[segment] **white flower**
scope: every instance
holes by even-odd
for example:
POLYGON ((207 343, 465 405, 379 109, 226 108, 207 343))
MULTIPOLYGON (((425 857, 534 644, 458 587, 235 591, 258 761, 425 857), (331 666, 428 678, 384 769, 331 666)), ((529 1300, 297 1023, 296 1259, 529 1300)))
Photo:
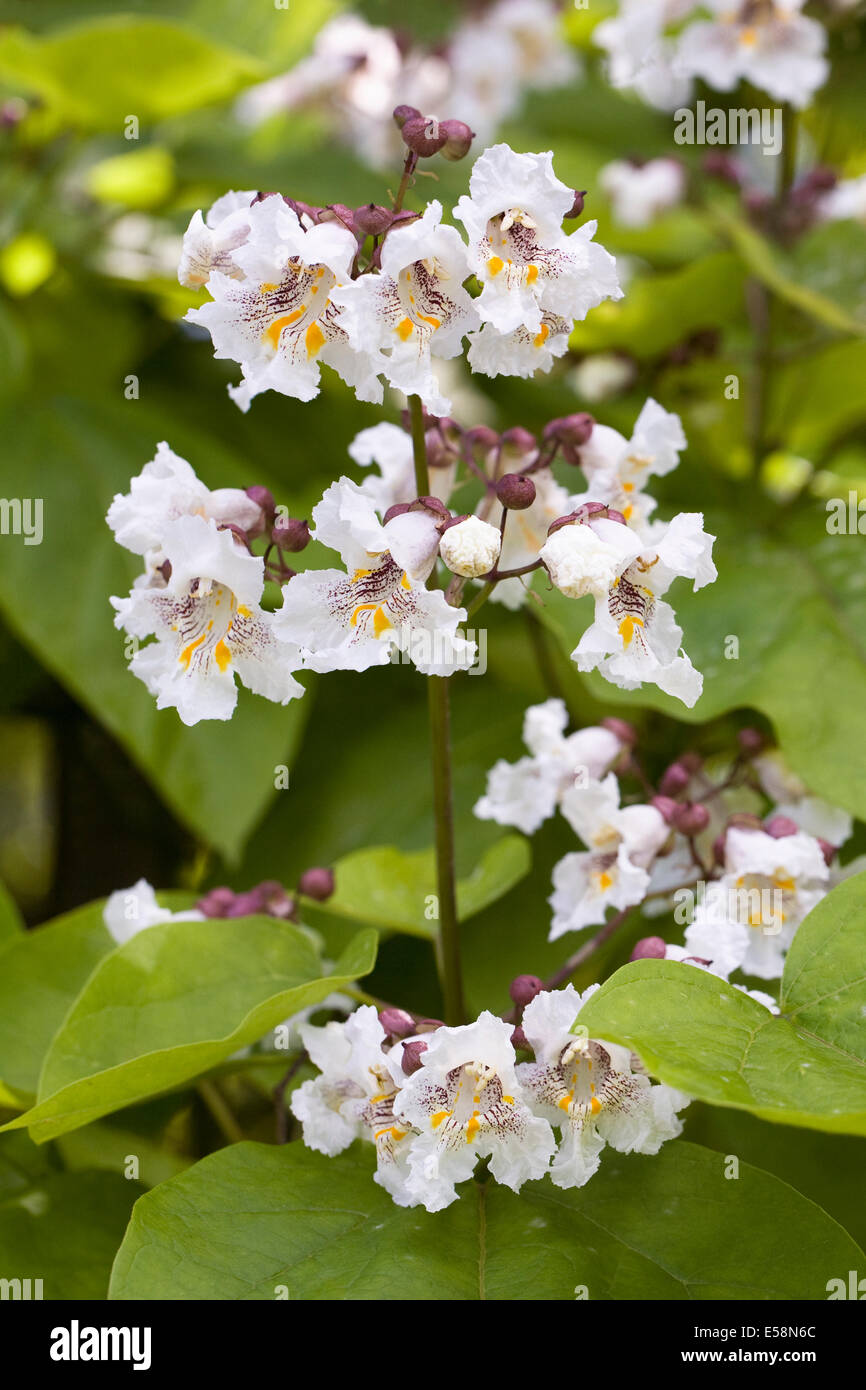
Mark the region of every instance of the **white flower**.
POLYGON ((631 528, 647 539, 653 534, 647 527, 648 519, 657 502, 643 491, 649 477, 665 475, 678 466, 680 453, 687 444, 680 417, 666 410, 650 397, 642 408, 629 441, 612 427, 596 423, 588 440, 580 449, 580 464, 588 482, 586 498, 603 502, 621 512, 631 528))
POLYGON ((472 371, 494 378, 501 375, 529 378, 539 371, 549 372, 555 359, 566 354, 572 324, 570 320, 546 310, 541 313, 540 326, 537 331, 521 325, 508 333, 502 333, 490 322, 485 323, 480 330, 469 334, 468 360, 472 371))
POLYGON ((773 815, 785 816, 810 835, 824 840, 836 848, 841 847, 853 834, 853 820, 849 813, 809 794, 805 785, 799 777, 791 771, 778 751, 770 750, 752 758, 751 764, 766 795, 776 803, 773 809, 773 815))
POLYGON ((630 386, 636 374, 635 366, 630 358, 613 353, 596 353, 586 357, 574 368, 572 379, 576 394, 583 400, 592 404, 606 400, 621 393, 630 386))
POLYGON ((257 192, 253 191, 228 192, 213 204, 203 219, 201 211, 196 211, 184 235, 181 256, 177 272, 178 281, 186 287, 199 288, 206 284, 214 270, 231 277, 242 278, 243 273, 233 259, 233 254, 248 238, 250 227, 250 209, 257 192))
POLYGON ((785 954, 799 924, 828 890, 829 871, 816 839, 802 832, 777 839, 760 830, 732 828, 726 833, 724 874, 718 882, 710 885, 703 903, 699 903, 684 939, 690 953, 713 962, 718 971, 726 976, 737 968, 766 980, 781 976, 785 954))
POLYGON ((441 225, 442 206, 434 200, 417 221, 393 229, 386 237, 381 252, 381 273, 366 274, 333 290, 332 299, 343 308, 341 321, 353 342, 374 361, 392 385, 407 394, 418 394, 429 411, 438 417, 450 414, 451 402, 441 394, 431 357, 453 358, 461 353, 463 335, 478 324, 478 315, 462 282, 470 275, 466 247, 455 228, 441 225))
POLYGON ((596 600, 595 620, 583 635, 571 657, 582 671, 598 669, 605 678, 625 689, 635 689, 647 680, 691 707, 701 694, 702 678, 681 650, 682 629, 677 625, 672 608, 660 598, 677 576, 693 578, 695 590, 716 578, 716 570, 710 557, 714 538, 703 531, 701 514, 680 512, 668 525, 651 552, 645 552, 615 581, 608 594, 596 600))
POLYGON ((682 18, 695 8, 696 0, 623 0, 617 15, 602 21, 593 31, 592 41, 608 53, 608 76, 613 86, 633 88, 647 102, 663 110, 673 110, 691 100, 691 79, 675 69, 675 43, 664 35, 666 25, 682 18))
POLYGON ((480 577, 493 569, 499 556, 501 541, 499 529, 475 516, 469 516, 465 519, 447 528, 441 538, 439 550, 441 558, 454 574, 472 578, 480 577))
POLYGON ((130 888, 115 891, 108 898, 103 909, 103 922, 116 943, 123 944, 143 930, 158 924, 171 921, 205 920, 204 915, 195 909, 178 913, 159 907, 153 887, 142 877, 130 888))
POLYGON ((578 1021, 584 1003, 600 986, 592 985, 581 995, 570 984, 560 991, 540 992, 523 1011, 522 1027, 536 1054, 536 1062, 518 1065, 517 1072, 522 1085, 532 1094, 539 1113, 562 1128, 562 1138, 551 1171, 552 1182, 560 1188, 582 1187, 598 1169, 601 1152, 607 1143, 620 1153, 637 1152, 654 1155, 666 1140, 677 1137, 683 1126, 676 1113, 689 1102, 686 1096, 665 1085, 652 1083, 628 1048, 587 1038, 578 1021))
POLYGON ((283 704, 305 692, 291 674, 300 664, 299 652, 274 640, 272 616, 259 607, 264 581, 263 561, 237 546, 231 532, 200 516, 182 516, 164 525, 163 550, 171 568, 169 580, 135 587, 127 598, 110 600, 117 611, 115 624, 137 639, 154 635, 157 640, 134 651, 129 667, 157 698, 157 709, 175 707, 183 723, 191 726, 204 718, 230 719, 238 699, 234 672, 250 690, 283 704))
POLYGON ((210 490, 198 478, 189 463, 175 454, 165 442, 160 442, 154 457, 131 482, 129 494, 116 494, 106 518, 119 544, 139 555, 161 551, 166 523, 184 515, 197 515, 223 524, 232 523, 245 530, 255 527, 262 519, 261 507, 238 488, 210 490))
POLYGON ((585 785, 573 785, 562 796, 560 810, 588 849, 568 854, 555 865, 553 872, 553 893, 549 900, 554 912, 549 940, 556 940, 564 933, 603 923, 609 906, 619 910, 639 904, 648 890, 650 879, 647 869, 658 851, 668 838, 669 829, 658 810, 649 804, 620 807, 619 784, 611 772, 602 782, 592 781, 585 785))
POLYGON ((323 1074, 302 1084, 292 1095, 291 1110, 302 1123, 304 1144, 331 1157, 341 1152, 356 1138, 363 1137, 375 1143, 377 1159, 375 1181, 386 1189, 399 1206, 417 1205, 419 1198, 408 1191, 407 1161, 411 1139, 411 1127, 395 1119, 394 1102, 399 1090, 383 1046, 386 1036, 374 1006, 360 1006, 344 1023, 333 1021, 321 1027, 301 1023, 299 1030, 310 1058, 323 1074))
POLYGON ((842 180, 830 191, 821 198, 819 205, 819 215, 827 221, 852 219, 866 224, 866 173, 857 178, 842 180))
POLYGON ((482 318, 506 335, 522 327, 531 334, 540 334, 545 311, 569 320, 582 318, 606 298, 621 298, 613 256, 591 241, 597 224, 589 222, 567 236, 560 225, 574 202, 574 192, 553 175, 552 152, 540 154, 517 153, 504 143, 487 148, 475 163, 470 176, 470 195, 461 197, 454 211, 468 233, 470 265, 483 285, 476 306, 482 318))
MULTIPOLYGON (((372 474, 360 484, 360 490, 369 499, 376 511, 383 515, 392 505, 411 502, 417 495, 411 435, 397 425, 383 422, 359 432, 350 445, 348 451, 351 458, 362 467, 378 466, 379 474, 372 474)), ((447 504, 453 485, 456 469, 456 462, 450 466, 430 468, 430 494, 447 504)))
POLYGON ((418 1130, 407 1157, 411 1175, 406 1188, 431 1211, 441 1210, 457 1198, 455 1184, 471 1178, 478 1158, 490 1155, 490 1171, 495 1179, 517 1192, 525 1181, 540 1178, 546 1172, 556 1144, 548 1122, 531 1115, 516 1075, 514 1049, 510 1040, 512 1025, 486 1011, 474 1023, 461 1027, 441 1027, 429 1036, 427 1049, 421 1056, 421 1067, 403 1085, 393 1108, 398 1119, 418 1130))
POLYGON ((685 190, 685 175, 682 165, 673 158, 656 158, 640 166, 624 160, 613 161, 602 168, 599 175, 600 185, 611 201, 615 218, 625 227, 640 228, 647 226, 660 214, 678 205, 682 200, 685 190))
POLYGON ((523 740, 531 755, 511 764, 500 758, 488 774, 486 792, 474 806, 474 815, 513 827, 531 835, 554 812, 567 789, 575 784, 584 785, 603 776, 622 752, 622 744, 615 734, 602 726, 590 726, 565 736, 568 717, 564 701, 552 699, 526 710, 523 729, 523 740))
POLYGON ((825 57, 826 32, 821 24, 801 13, 806 0, 745 0, 732 4, 732 0, 707 0, 717 19, 691 23, 680 36, 675 61, 677 71, 686 76, 702 78, 715 90, 731 91, 743 78, 776 99, 803 109, 827 79, 830 67, 825 57))
POLYGON ((244 382, 229 393, 244 411, 255 396, 269 388, 307 402, 318 394, 321 362, 333 367, 361 400, 382 401, 382 388, 369 357, 355 348, 342 324, 330 292, 349 279, 357 244, 351 232, 334 221, 303 228, 295 212, 276 194, 249 209, 249 238, 233 255, 243 278, 233 278, 214 270, 207 284, 213 301, 188 312, 187 319, 209 330, 217 356, 240 363, 244 382))
POLYGON ((605 597, 616 580, 643 549, 640 540, 629 527, 605 517, 584 522, 562 525, 550 535, 541 549, 540 554, 554 586, 569 597, 578 598, 591 594, 597 598, 605 597))
POLYGON ((338 570, 309 570, 292 578, 283 588, 283 605, 274 619, 277 636, 304 649, 306 666, 324 672, 339 669, 363 670, 388 663, 394 650, 404 651, 423 674, 447 675, 473 665, 477 646, 457 634, 457 627, 466 617, 465 610, 450 607, 440 589, 428 589, 423 585, 435 562, 440 537, 430 515, 419 512, 401 514, 382 526, 369 500, 358 486, 345 477, 330 486, 313 512, 315 539, 339 552, 349 573, 338 570))

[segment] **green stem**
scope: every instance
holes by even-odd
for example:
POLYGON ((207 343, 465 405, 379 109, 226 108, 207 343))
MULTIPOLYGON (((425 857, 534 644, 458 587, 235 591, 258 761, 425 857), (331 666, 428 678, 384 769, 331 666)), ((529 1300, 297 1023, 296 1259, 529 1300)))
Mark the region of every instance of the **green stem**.
POLYGON ((197 1084, 197 1089, 200 1096, 224 1138, 229 1143, 241 1142, 244 1138, 244 1134, 234 1115, 214 1082, 202 1078, 197 1084))
POLYGON ((786 104, 783 109, 783 133, 782 148, 779 156, 779 176, 776 195, 779 208, 783 206, 793 182, 796 169, 796 161, 798 126, 798 113, 794 108, 786 104))
MULTIPOLYGON (((450 735, 449 677, 429 676, 427 680, 432 769, 438 904, 437 965, 443 998, 444 1020, 451 1025, 461 1024, 465 1019, 457 916, 450 735)), ((409 400, 416 482, 419 496, 429 495, 429 480, 422 404, 419 397, 412 395, 409 400)))

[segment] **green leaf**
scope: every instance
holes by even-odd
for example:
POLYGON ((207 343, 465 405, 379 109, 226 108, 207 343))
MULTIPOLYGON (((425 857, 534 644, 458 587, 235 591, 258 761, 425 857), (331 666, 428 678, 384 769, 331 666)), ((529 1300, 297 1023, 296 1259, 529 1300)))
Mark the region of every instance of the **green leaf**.
POLYGON ((572 1300, 582 1284, 590 1300, 659 1299, 674 1300, 826 1298, 826 1282, 856 1267, 863 1255, 848 1235, 818 1207, 769 1174, 741 1163, 738 1181, 726 1181, 724 1155, 675 1140, 653 1157, 605 1153, 600 1171, 584 1189, 562 1193, 546 1180, 526 1184, 518 1196, 493 1183, 463 1185, 459 1201, 437 1215, 399 1208, 374 1184, 368 1145, 331 1160, 295 1144, 286 1149, 246 1143, 221 1150, 139 1200, 113 1269, 110 1299, 274 1299, 309 1300, 465 1301, 488 1300, 572 1300))
POLYGON ((20 88, 34 92, 65 122, 90 130, 122 132, 125 119, 132 114, 142 123, 152 123, 230 98, 247 84, 267 74, 263 66, 249 56, 205 38, 180 25, 156 19, 120 15, 83 22, 40 38, 19 28, 9 28, 0 37, 0 75, 20 88))
MULTIPOLYGON (((409 853, 388 846, 360 850, 347 855, 335 865, 335 892, 324 907, 326 913, 428 938, 436 937, 437 916, 427 917, 425 910, 429 900, 437 895, 435 853, 432 849, 409 853)), ((503 896, 530 871, 530 851, 527 839, 515 834, 502 837, 487 850, 471 874, 457 883, 457 900, 459 920, 466 920, 503 896)))
MULTIPOLYGON (((141 1185, 123 1178, 119 1173, 54 1171, 50 1163, 21 1136, 5 1136, 0 1147, 0 1271, 6 1279, 42 1279, 41 1297, 47 1300, 105 1299, 112 1261, 128 1220, 132 1204, 142 1190, 141 1185)), ((31 1298, 37 1296, 31 1282, 31 1298)))
POLYGON ((275 767, 289 763, 312 697, 308 695, 284 708, 242 690, 231 723, 205 721, 193 728, 183 727, 174 710, 157 711, 153 697, 127 669, 123 635, 114 628, 109 596, 126 593, 141 563, 115 543, 103 517, 115 492, 128 490, 129 481, 153 455, 158 440, 166 438, 218 487, 228 478, 242 486, 247 480, 243 463, 206 436, 186 436, 178 423, 140 402, 101 404, 66 399, 44 402, 41 409, 21 407, 3 420, 4 446, 0 482, 6 497, 20 496, 23 478, 38 477, 43 506, 45 541, 52 549, 52 583, 41 577, 41 547, 25 545, 23 537, 10 537, 0 549, 0 607, 12 630, 58 680, 104 724, 153 783, 179 820, 233 860, 275 791, 275 767))
POLYGON ((0 881, 0 951, 10 944, 19 939, 24 930, 24 923, 16 903, 3 883, 0 881))
POLYGON ((30 1104, 37 1091, 40 1068, 50 1044, 76 996, 102 957, 112 950, 114 944, 102 920, 102 903, 93 904, 71 912, 40 928, 27 932, 4 948, 0 973, 0 1081, 9 1098, 16 1098, 23 1104, 30 1104))
POLYGON ((862 947, 866 925, 866 874, 860 874, 836 887, 808 917, 796 935, 784 967, 779 1018, 733 986, 706 972, 671 961, 641 961, 624 966, 589 1000, 580 1015, 591 1035, 631 1047, 658 1078, 706 1102, 748 1110, 764 1119, 838 1133, 866 1134, 866 989, 862 947))
POLYGON ((147 928, 104 959, 88 981, 53 1040, 42 1069, 36 1107, 11 1122, 9 1128, 27 1127, 38 1143, 196 1078, 297 1012, 370 971, 375 959, 375 933, 366 930, 353 940, 331 974, 325 974, 308 932, 271 918, 253 917, 232 920, 174 921, 147 928))

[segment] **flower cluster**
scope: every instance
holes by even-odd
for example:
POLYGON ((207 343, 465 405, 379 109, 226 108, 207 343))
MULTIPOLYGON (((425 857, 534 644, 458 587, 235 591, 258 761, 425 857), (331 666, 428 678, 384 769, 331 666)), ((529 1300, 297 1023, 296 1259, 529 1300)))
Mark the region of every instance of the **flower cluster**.
POLYGON ((601 22, 593 32, 594 42, 607 53, 609 78, 614 86, 633 88, 648 102, 663 109, 673 109, 690 101, 694 79, 702 80, 718 91, 731 91, 744 79, 776 99, 802 109, 826 80, 830 69, 825 54, 827 35, 822 23, 802 13, 807 0, 704 0, 621 0, 617 15, 601 22))
POLYGON ((539 991, 524 1010, 522 1046, 534 1051, 535 1061, 518 1063, 511 1024, 485 1011, 469 1025, 448 1028, 434 1020, 415 1021, 401 1010, 362 1006, 345 1022, 299 1028, 305 1047, 321 1074, 295 1090, 291 1109, 302 1124, 305 1144, 328 1155, 337 1155, 359 1137, 376 1144, 377 1180, 401 1207, 422 1205, 434 1213, 457 1199, 456 1185, 471 1179, 479 1159, 488 1159, 490 1177, 514 1190, 547 1174, 561 1189, 583 1186, 597 1169, 605 1143, 621 1152, 653 1153, 682 1129, 677 1113, 689 1099, 665 1085, 653 1084, 633 1055, 623 1048, 588 1039, 578 1021, 580 1009, 596 986, 580 995, 570 986, 560 991, 539 991))
MULTIPOLYGON (((685 929, 684 947, 653 937, 640 944, 638 955, 687 960, 725 979, 738 970, 761 979, 778 979, 798 925, 835 883, 864 867, 861 859, 841 867, 838 852, 852 834, 852 817, 812 796, 754 730, 743 730, 740 753, 713 778, 697 754, 685 753, 662 774, 657 789, 650 784, 636 754, 634 728, 618 718, 567 735, 567 713, 562 700, 550 700, 525 712, 524 741, 530 753, 513 763, 500 759, 488 774, 486 794, 476 803, 475 814, 532 834, 558 809, 585 847, 567 854, 554 866, 550 939, 593 925, 604 926, 612 907, 622 916, 639 905, 648 917, 671 909, 685 929), (622 787, 630 781, 641 787, 638 796, 622 787)), ((763 1004, 773 1005, 769 996, 757 994, 763 1004)))
POLYGON ((562 86, 580 76, 580 63, 561 35, 559 9, 551 0, 497 0, 491 4, 473 5, 473 15, 455 27, 446 46, 429 52, 416 44, 409 48, 388 28, 372 25, 358 15, 343 13, 321 27, 311 54, 288 72, 252 89, 242 97, 238 112, 244 122, 256 125, 278 112, 319 110, 330 116, 335 136, 349 143, 364 160, 375 167, 385 167, 395 154, 395 140, 386 120, 395 104, 410 103, 425 110, 460 110, 485 143, 494 136, 499 125, 520 108, 524 92, 562 86))
MULTIPOLYGON (((197 211, 185 235, 179 277, 183 285, 208 288, 211 301, 190 310, 186 318, 210 332, 216 356, 239 363, 243 381, 229 392, 244 411, 256 395, 269 389, 306 401, 318 394, 321 365, 331 366, 364 402, 382 401, 383 379, 404 393, 418 395, 430 413, 446 416, 452 407, 437 378, 436 361, 460 356, 466 338, 471 369, 489 375, 532 375, 565 353, 573 323, 607 298, 621 298, 614 258, 593 241, 594 221, 565 234, 562 220, 579 215, 583 203, 553 173, 551 153, 518 153, 502 143, 484 151, 472 167, 468 196, 461 197, 453 213, 466 230, 468 245, 454 227, 442 223, 442 204, 433 200, 421 215, 368 205, 353 210, 339 203, 317 208, 276 194, 232 193, 220 199, 204 217, 197 211), (481 284, 481 294, 473 300, 465 285, 473 275, 481 284)), ((411 108, 398 108, 410 170, 420 157, 448 147, 448 135, 411 108)), ((449 123, 464 129, 463 150, 472 134, 463 122, 449 123)))

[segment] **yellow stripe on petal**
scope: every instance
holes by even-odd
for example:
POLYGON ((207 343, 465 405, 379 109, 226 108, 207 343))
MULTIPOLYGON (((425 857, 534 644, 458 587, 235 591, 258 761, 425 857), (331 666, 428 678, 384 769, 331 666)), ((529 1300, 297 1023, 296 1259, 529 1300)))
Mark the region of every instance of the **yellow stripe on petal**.
POLYGON ((407 341, 414 331, 414 325, 410 319, 406 316, 397 326, 395 331, 402 341, 407 341))
POLYGON ((628 616, 620 624, 618 630, 623 643, 624 648, 628 647, 633 639, 634 633, 636 627, 643 627, 643 621, 639 618, 628 616))
POLYGON ((179 663, 186 669, 188 669, 193 653, 205 640, 205 635, 204 633, 188 645, 181 653, 179 659, 179 663))
POLYGON ((232 660, 231 652, 225 642, 221 640, 214 649, 214 655, 218 666, 221 671, 225 671, 232 660))
POLYGON ((494 256, 488 259, 488 268, 490 275, 494 277, 500 273, 504 266, 503 260, 499 256, 494 256))
POLYGON ((305 342, 308 356, 313 357, 319 352, 324 345, 326 340, 324 335, 317 322, 313 322, 308 326, 305 336, 305 342))

